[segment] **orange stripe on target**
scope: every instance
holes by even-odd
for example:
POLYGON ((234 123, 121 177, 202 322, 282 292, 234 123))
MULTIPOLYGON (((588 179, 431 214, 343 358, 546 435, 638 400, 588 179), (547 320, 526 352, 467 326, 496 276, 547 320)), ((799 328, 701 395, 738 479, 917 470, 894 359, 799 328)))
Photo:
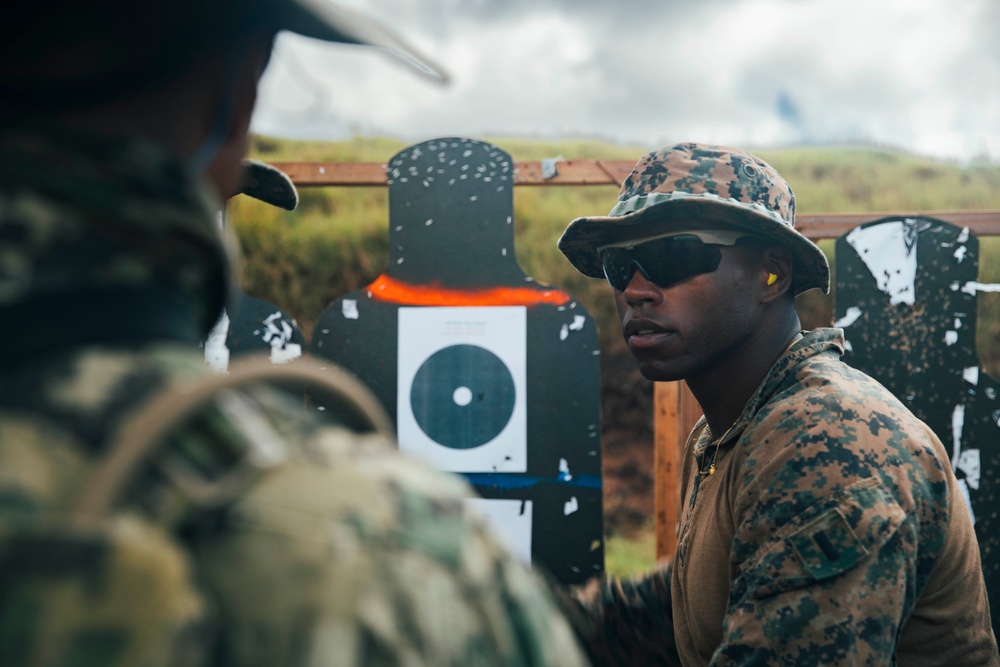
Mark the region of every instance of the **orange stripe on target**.
POLYGON ((431 306, 483 306, 534 305, 541 304, 562 305, 570 301, 571 296, 559 290, 524 287, 496 287, 472 289, 457 289, 442 287, 437 284, 413 285, 382 275, 367 287, 373 299, 385 302, 410 305, 431 306))

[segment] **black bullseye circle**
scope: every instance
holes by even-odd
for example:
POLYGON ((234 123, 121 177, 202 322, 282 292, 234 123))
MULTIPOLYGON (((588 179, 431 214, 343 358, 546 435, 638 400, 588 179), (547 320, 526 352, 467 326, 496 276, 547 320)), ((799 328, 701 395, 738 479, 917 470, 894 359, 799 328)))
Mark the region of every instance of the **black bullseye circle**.
POLYGON ((515 405, 515 385, 509 370, 500 358, 486 349, 472 345, 462 344, 443 348, 428 357, 416 372, 410 392, 411 407, 417 424, 430 439, 441 445, 455 449, 472 449, 488 443, 501 433, 509 421, 515 405))

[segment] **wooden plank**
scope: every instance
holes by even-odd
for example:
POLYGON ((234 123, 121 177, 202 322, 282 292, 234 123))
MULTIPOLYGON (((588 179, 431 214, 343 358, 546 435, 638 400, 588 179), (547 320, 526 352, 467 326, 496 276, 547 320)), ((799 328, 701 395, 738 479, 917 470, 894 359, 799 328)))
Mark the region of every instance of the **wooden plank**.
POLYGON ((677 435, 682 429, 679 422, 680 390, 678 382, 656 382, 654 386, 654 522, 657 562, 672 559, 676 549, 677 540, 676 531, 679 518, 680 502, 680 451, 677 445, 677 435))
MULTIPOLYGON (((802 213, 797 216, 796 228, 809 238, 815 240, 835 238, 849 231, 858 225, 888 216, 925 216, 938 218, 969 229, 980 236, 1000 235, 1000 210, 968 210, 964 211, 891 211, 856 213, 802 213)), ((556 162, 556 176, 547 179, 542 177, 541 161, 515 161, 515 186, 569 186, 612 185, 618 187, 632 171, 635 162, 628 160, 571 159, 556 162)), ((347 187, 365 186, 378 187, 387 185, 386 164, 375 162, 343 163, 336 162, 274 162, 274 166, 288 174, 298 187, 334 186, 347 187)))
POLYGON ((276 162, 272 165, 288 175, 297 187, 331 186, 387 186, 386 164, 375 162, 344 163, 340 162, 276 162))
POLYGON ((672 560, 677 546, 676 534, 680 513, 681 460, 687 438, 702 413, 700 406, 685 382, 659 382, 654 385, 654 524, 656 543, 656 562, 672 560))
POLYGON ((608 175, 611 180, 619 187, 628 177, 634 169, 635 163, 631 161, 615 160, 599 160, 598 162, 608 175))
POLYGON ((688 435, 702 414, 701 408, 685 382, 659 382, 654 384, 654 523, 656 542, 656 558, 658 562, 673 559, 677 544, 676 531, 679 522, 681 458, 688 435))
POLYGON ((575 159, 573 160, 560 160, 555 163, 556 174, 550 178, 544 178, 542 170, 542 163, 538 161, 523 161, 515 162, 515 185, 545 186, 550 185, 616 185, 611 176, 601 165, 599 161, 588 159, 575 159))
POLYGON ((921 216, 937 218, 959 226, 967 227, 974 233, 981 236, 1000 235, 1000 210, 966 210, 964 211, 886 211, 882 212, 801 214, 796 218, 796 229, 812 240, 817 240, 839 237, 859 225, 886 217, 908 217, 921 216))
MULTIPOLYGON (((590 159, 573 159, 556 161, 556 175, 551 178, 545 178, 542 173, 542 161, 518 161, 514 163, 515 185, 612 185, 617 187, 630 172, 634 163, 630 161, 601 161, 590 159), (620 175, 624 169, 624 177, 620 175)), ((329 186, 387 186, 386 164, 374 162, 346 163, 330 162, 276 162, 272 165, 288 174, 296 185, 302 187, 329 186)))

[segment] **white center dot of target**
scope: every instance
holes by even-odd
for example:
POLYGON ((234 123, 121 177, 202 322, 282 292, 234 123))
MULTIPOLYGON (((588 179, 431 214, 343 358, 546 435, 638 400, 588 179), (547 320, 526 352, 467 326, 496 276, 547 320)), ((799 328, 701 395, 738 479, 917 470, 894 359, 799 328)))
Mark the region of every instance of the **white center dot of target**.
POLYGON ((464 386, 460 386, 453 392, 453 399, 456 404, 460 406, 465 406, 472 402, 473 395, 471 389, 464 386))

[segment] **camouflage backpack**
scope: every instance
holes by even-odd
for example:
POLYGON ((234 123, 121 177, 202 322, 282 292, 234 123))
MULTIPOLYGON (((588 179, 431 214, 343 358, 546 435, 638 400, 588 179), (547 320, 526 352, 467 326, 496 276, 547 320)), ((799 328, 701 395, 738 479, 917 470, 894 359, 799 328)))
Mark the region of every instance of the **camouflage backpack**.
MULTIPOLYGON (((282 464, 281 443, 265 437, 247 437, 243 455, 230 459, 224 474, 211 477, 175 458, 163 456, 163 442, 209 402, 256 389, 304 391, 338 407, 334 419, 353 433, 370 433, 392 438, 391 421, 365 386, 331 364, 322 370, 303 361, 279 365, 258 359, 234 364, 229 374, 208 376, 188 384, 167 383, 135 407, 99 457, 87 457, 74 439, 51 425, 36 426, 0 417, 0 571, 0 665, 171 665, 202 664, 209 641, 204 640, 210 604, 196 584, 189 555, 170 522, 146 516, 125 499, 152 467, 189 502, 209 512, 236 498, 271 467, 282 464)), ((252 414, 243 425, 253 429, 252 414)))

